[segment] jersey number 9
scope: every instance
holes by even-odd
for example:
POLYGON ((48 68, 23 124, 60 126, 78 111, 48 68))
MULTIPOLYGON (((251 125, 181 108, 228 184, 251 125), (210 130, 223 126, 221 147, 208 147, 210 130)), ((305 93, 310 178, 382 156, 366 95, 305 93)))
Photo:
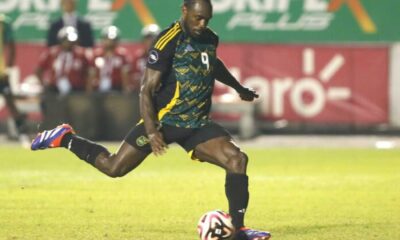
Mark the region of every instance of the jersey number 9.
POLYGON ((201 57, 202 63, 206 65, 207 69, 208 71, 209 69, 209 58, 207 53, 205 52, 201 52, 201 57))

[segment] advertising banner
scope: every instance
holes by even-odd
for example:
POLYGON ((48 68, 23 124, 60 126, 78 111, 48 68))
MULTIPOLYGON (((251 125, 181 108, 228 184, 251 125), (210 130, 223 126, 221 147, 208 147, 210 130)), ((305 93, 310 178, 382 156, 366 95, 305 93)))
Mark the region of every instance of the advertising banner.
MULTIPOLYGON (((221 40, 227 42, 289 43, 294 42, 310 43, 365 42, 389 42, 400 41, 400 32, 397 28, 400 18, 396 9, 400 9, 400 0, 303 0, 299 1, 287 0, 213 0, 214 10, 214 15, 210 23, 211 27, 221 36, 221 40)), ((166 1, 154 0, 86 0, 84 1, 77 1, 79 14, 89 20, 92 24, 97 36, 101 28, 113 24, 121 28, 123 39, 127 41, 138 41, 140 37, 140 31, 143 26, 152 23, 157 23, 162 27, 166 27, 173 21, 180 17, 182 0, 170 0, 166 1)), ((44 41, 50 22, 60 16, 60 0, 1 0, 0 5, 0 12, 9 15, 13 21, 17 40, 21 42, 34 41, 44 41)))
MULTIPOLYGON (((307 46, 299 45, 295 46, 275 45, 239 44, 222 44, 219 49, 218 54, 236 77, 245 85, 257 89, 260 96, 258 106, 258 117, 267 121, 285 120, 294 122, 348 124, 380 124, 389 122, 388 57, 388 47, 352 47, 330 46, 307 46)), ((43 47, 36 44, 18 44, 17 70, 14 74, 23 81, 33 74, 38 58, 43 47)), ((217 82, 214 93, 216 99, 233 90, 217 82)), ((125 44, 131 53, 137 49, 138 44, 125 44)))
MULTIPOLYGON (((247 86, 257 89, 260 95, 259 111, 261 118, 274 121, 279 120, 287 120, 291 122, 360 124, 379 124, 388 122, 388 49, 384 47, 349 47, 327 46, 294 46, 241 44, 224 44, 220 49, 219 53, 231 70, 241 82, 247 86)), ((221 95, 232 90, 218 83, 216 93, 221 95)))

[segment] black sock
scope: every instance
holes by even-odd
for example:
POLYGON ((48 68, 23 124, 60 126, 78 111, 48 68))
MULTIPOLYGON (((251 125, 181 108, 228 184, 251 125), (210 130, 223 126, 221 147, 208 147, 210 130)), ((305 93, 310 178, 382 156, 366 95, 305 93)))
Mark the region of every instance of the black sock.
POLYGON ((66 148, 68 149, 81 159, 92 165, 94 165, 96 159, 99 154, 105 152, 103 153, 109 154, 108 150, 104 147, 88 140, 71 133, 67 133, 63 138, 61 142, 61 146, 66 148))
POLYGON ((229 212, 232 217, 232 222, 236 229, 239 229, 244 226, 244 217, 248 204, 249 200, 248 181, 248 176, 245 174, 239 174, 227 173, 226 178, 225 189, 226 195, 228 199, 229 205, 229 212))

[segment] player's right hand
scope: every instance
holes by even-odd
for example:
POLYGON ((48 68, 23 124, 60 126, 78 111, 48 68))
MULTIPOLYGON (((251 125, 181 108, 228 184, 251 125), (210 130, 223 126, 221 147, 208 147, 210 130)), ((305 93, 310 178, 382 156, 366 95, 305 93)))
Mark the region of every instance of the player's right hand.
POLYGON ((156 132, 150 133, 149 132, 148 136, 152 150, 155 156, 159 156, 165 153, 168 146, 164 141, 163 138, 162 133, 158 131, 154 131, 156 132))

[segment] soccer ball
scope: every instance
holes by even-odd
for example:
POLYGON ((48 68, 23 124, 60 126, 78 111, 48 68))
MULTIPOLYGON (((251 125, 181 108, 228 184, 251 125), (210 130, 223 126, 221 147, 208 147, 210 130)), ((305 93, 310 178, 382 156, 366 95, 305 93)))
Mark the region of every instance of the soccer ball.
POLYGON ((231 216, 227 213, 220 210, 213 210, 215 211, 210 211, 204 214, 200 219, 198 223, 197 229, 201 240, 225 240, 230 239, 233 237, 235 230, 234 226, 232 224, 232 220, 231 216))

